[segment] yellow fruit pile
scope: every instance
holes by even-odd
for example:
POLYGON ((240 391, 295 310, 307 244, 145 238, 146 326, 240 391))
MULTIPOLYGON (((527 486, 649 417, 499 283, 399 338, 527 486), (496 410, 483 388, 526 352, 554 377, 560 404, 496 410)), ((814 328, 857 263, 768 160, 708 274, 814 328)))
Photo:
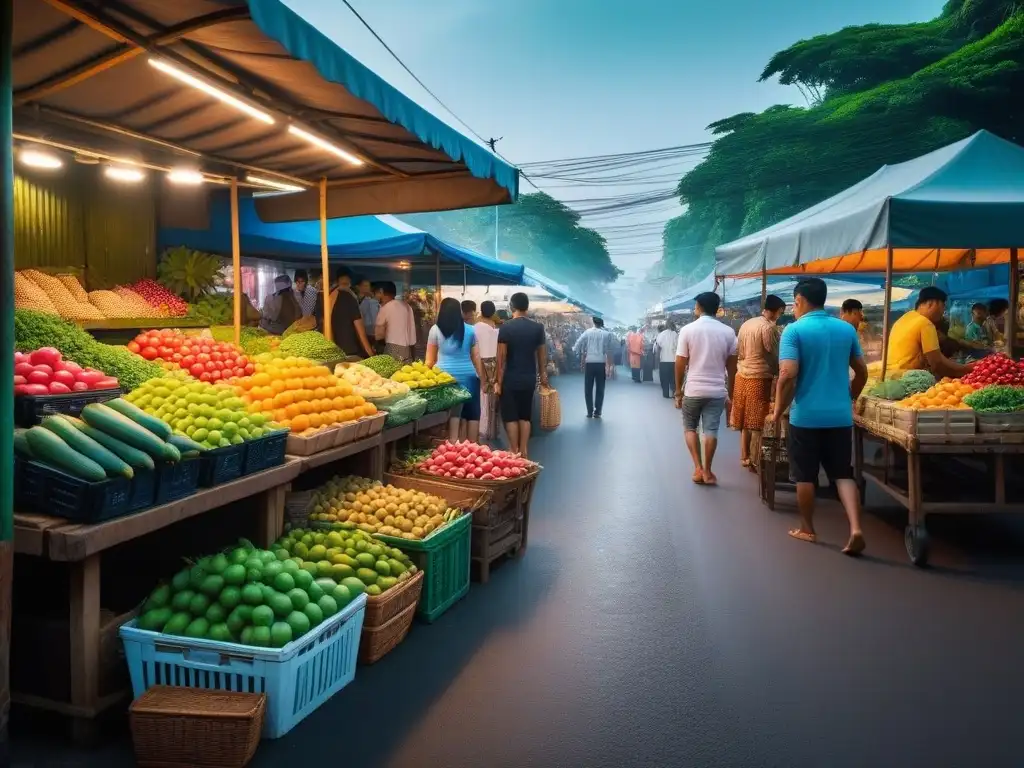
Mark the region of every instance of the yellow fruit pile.
POLYGON ((113 291, 120 297, 131 313, 130 317, 137 318, 169 317, 167 309, 154 307, 138 293, 126 287, 118 286, 113 291))
POLYGON ((445 499, 419 491, 398 488, 360 477, 336 478, 319 488, 311 501, 310 521, 339 523, 343 526, 410 540, 421 540, 462 513, 450 507, 445 499))
POLYGON ((101 311, 106 318, 123 319, 138 317, 133 311, 130 305, 126 302, 114 291, 97 290, 89 293, 88 298, 91 304, 101 311))
POLYGON ((33 310, 58 315, 57 310, 45 292, 32 281, 19 272, 15 272, 14 283, 15 308, 33 310))
POLYGON ((351 384, 355 394, 367 399, 381 399, 406 395, 410 390, 406 384, 384 378, 368 367, 358 364, 339 364, 335 369, 335 374, 341 379, 351 384))
POLYGON ((65 286, 76 300, 80 302, 88 302, 89 298, 85 289, 76 276, 69 274, 56 276, 65 286))
POLYGON ((963 398, 977 390, 974 385, 962 383, 959 379, 944 378, 924 392, 914 394, 896 403, 898 406, 918 410, 933 410, 970 409, 970 407, 962 402, 963 398))
POLYGON ((437 368, 431 369, 422 362, 418 361, 403 367, 390 378, 394 381, 404 383, 411 389, 421 389, 454 383, 455 379, 449 374, 437 368))
POLYGON ((21 274, 43 290, 61 317, 70 320, 102 320, 106 318, 101 311, 87 301, 79 301, 64 283, 58 278, 33 269, 23 270, 21 274))
POLYGON ((304 358, 289 357, 256 363, 254 375, 233 381, 250 413, 262 413, 272 416, 275 421, 297 434, 310 434, 320 429, 374 415, 377 411, 376 406, 355 395, 351 384, 332 375, 326 366, 318 365, 304 358))

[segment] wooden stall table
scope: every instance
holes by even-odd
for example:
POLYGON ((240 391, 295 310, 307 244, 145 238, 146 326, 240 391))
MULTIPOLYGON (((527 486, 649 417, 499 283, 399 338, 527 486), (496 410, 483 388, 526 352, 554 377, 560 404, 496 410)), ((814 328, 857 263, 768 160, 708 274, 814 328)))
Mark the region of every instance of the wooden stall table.
POLYGON ((908 510, 908 522, 905 530, 904 541, 907 553, 912 563, 919 566, 927 565, 929 554, 929 538, 926 526, 927 515, 939 514, 1024 513, 1024 503, 1008 503, 1006 489, 1006 456, 1024 454, 1024 434, 981 433, 951 436, 944 442, 923 441, 916 436, 882 423, 855 416, 854 435, 854 473, 863 501, 867 479, 908 510), (941 456, 960 460, 992 457, 993 494, 991 501, 973 500, 926 501, 923 494, 921 462, 923 456, 941 456), (866 465, 864 458, 865 437, 883 441, 887 459, 883 467, 866 465), (890 472, 888 453, 894 449, 906 455, 906 483, 898 484, 890 472))
POLYGON ((400 444, 410 444, 416 430, 416 421, 381 431, 382 432, 382 451, 385 468, 389 467, 397 460, 400 444))
POLYGON ((371 462, 368 474, 372 480, 381 480, 384 470, 383 431, 345 445, 302 457, 289 456, 288 458, 300 463, 299 474, 339 461, 364 452, 371 452, 371 462))
POLYGON ((96 524, 77 524, 44 515, 16 513, 14 517, 15 552, 70 564, 70 703, 31 696, 11 695, 14 701, 73 717, 75 738, 80 740, 91 736, 93 719, 125 697, 123 691, 100 698, 98 676, 101 630, 101 559, 106 550, 240 500, 258 496, 260 544, 266 547, 279 536, 283 528, 285 494, 289 485, 299 474, 303 462, 288 457, 283 465, 208 489, 203 489, 191 496, 130 515, 96 524))

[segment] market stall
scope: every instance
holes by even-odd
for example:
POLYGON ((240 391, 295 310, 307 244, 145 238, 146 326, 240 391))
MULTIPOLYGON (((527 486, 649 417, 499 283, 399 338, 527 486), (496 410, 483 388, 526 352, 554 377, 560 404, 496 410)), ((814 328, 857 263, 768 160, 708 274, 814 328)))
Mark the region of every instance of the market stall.
MULTIPOLYGON (((273 350, 257 333, 242 335, 240 209, 251 191, 285 193, 255 202, 263 219, 318 222, 321 265, 330 262, 329 218, 507 203, 517 196, 518 172, 396 92, 277 0, 180 3, 154 17, 149 3, 92 4, 7 0, 0 5, 0 134, 4 224, 0 228, 5 390, 0 460, 14 467, 13 442, 18 446, 18 471, 3 474, 0 537, 68 600, 57 619, 62 646, 45 664, 57 676, 67 660, 67 683, 41 693, 18 691, 19 701, 72 716, 78 733, 86 733, 99 713, 124 701, 124 690, 105 677, 110 668, 124 669, 111 642, 124 618, 139 613, 122 631, 136 697, 153 684, 153 653, 195 657, 206 651, 282 666, 294 689, 299 659, 314 647, 359 642, 360 628, 378 630, 370 645, 379 656, 403 639, 424 582, 398 547, 361 579, 368 599, 338 583, 336 599, 313 587, 313 574, 343 563, 313 558, 292 587, 275 563, 287 549, 281 538, 291 485, 355 467, 369 487, 381 479, 391 428, 415 435, 429 406, 435 421, 463 397, 438 376, 416 368, 381 377, 385 384, 324 365, 321 342, 294 334, 273 350), (205 217, 208 185, 229 186, 226 203, 234 291, 232 339, 183 332, 181 296, 153 297, 156 208, 192 222, 205 217), (82 200, 119 190, 89 236, 109 239, 81 264, 32 262, 16 275, 14 236, 32 244, 32 229, 15 227, 13 157, 34 181, 17 204, 47 199, 61 173, 74 177, 75 205, 43 207, 34 235, 55 243, 76 230, 82 200), (125 347, 101 344, 81 329, 92 318, 71 316, 70 310, 120 321, 141 332, 125 347), (138 588, 173 576, 169 563, 225 547, 242 532, 254 541, 205 557, 147 596, 138 588), (115 225, 149 209, 142 227, 118 244, 115 225), (12 388, 28 421, 13 441, 12 388), (154 309, 153 315, 122 316, 122 302, 154 309), (79 273, 54 275, 49 267, 81 266, 79 273), (236 612, 244 587, 252 587, 245 612, 236 612), (406 578, 384 574, 397 562, 406 578), (419 402, 399 407, 414 388, 419 402)), ((270 692, 264 736, 280 735, 352 679, 355 646, 348 665, 300 706, 281 688, 270 692)), ((0 656, 7 659, 11 558, 0 561, 0 656)), ((15 654, 42 645, 32 632, 55 624, 25 619, 15 654)), ((361 551, 380 546, 345 529, 337 535, 361 551)), ((452 499, 446 510, 472 511, 475 501, 452 499)), ((445 246, 467 272, 473 256, 445 246)), ((7 679, 0 675, 0 712, 6 713, 7 679)), ((182 675, 196 675, 201 666, 181 664, 182 675)), ((17 253, 46 254, 41 245, 17 253)))
MULTIPOLYGON (((888 371, 887 358, 894 273, 949 271, 1009 263, 1011 306, 1016 307, 1019 293, 1018 247, 1024 240, 1024 149, 984 131, 906 163, 884 167, 857 185, 793 217, 715 250, 717 275, 767 278, 778 275, 825 276, 850 272, 886 272, 882 360, 873 370, 880 384, 867 391, 875 396, 857 404, 855 419, 857 481, 871 480, 909 510, 904 542, 911 561, 921 566, 927 562, 929 547, 926 519, 929 514, 1019 510, 1006 486, 1007 464, 1024 454, 1024 428, 1017 424, 1015 398, 992 397, 991 384, 1018 384, 1012 360, 995 355, 979 364, 980 371, 997 370, 1001 375, 937 381, 926 372, 911 384, 885 381, 904 373, 888 371), (991 473, 994 492, 988 500, 972 491, 963 501, 950 501, 949 489, 937 481, 944 477, 967 478, 963 466, 991 473), (877 470, 864 464, 864 440, 881 441, 885 465, 877 470), (926 457, 943 456, 943 461, 929 484, 923 476, 926 457), (942 501, 925 500, 923 492, 931 489, 942 501), (976 459, 992 457, 987 467, 976 459)), ((1006 337, 1016 338, 1016 312, 1009 313, 1006 337)))

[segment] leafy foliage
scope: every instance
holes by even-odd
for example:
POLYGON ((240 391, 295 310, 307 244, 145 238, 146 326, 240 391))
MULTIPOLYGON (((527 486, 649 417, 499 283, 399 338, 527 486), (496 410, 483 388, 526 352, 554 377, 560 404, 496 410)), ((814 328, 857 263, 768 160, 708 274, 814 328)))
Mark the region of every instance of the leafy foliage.
POLYGON ((169 290, 190 302, 213 292, 222 282, 220 275, 221 261, 217 256, 196 251, 181 246, 165 251, 158 266, 158 280, 169 290))
POLYGON ((812 95, 810 108, 776 105, 759 114, 743 113, 714 122, 709 128, 717 137, 707 158, 679 181, 678 194, 687 211, 666 224, 663 236, 666 271, 701 278, 713 267, 715 246, 770 225, 820 201, 867 177, 883 164, 902 162, 963 138, 982 128, 1014 141, 1020 136, 1024 85, 1024 12, 1012 0, 950 0, 937 20, 915 24, 853 27, 802 41, 772 57, 761 79, 777 75, 785 83, 799 84, 812 95))
MULTIPOLYGON (((580 225, 580 214, 546 193, 523 194, 514 205, 498 208, 499 248, 502 257, 514 260, 539 271, 558 281, 575 286, 581 283, 597 285, 613 282, 622 273, 611 261, 604 238, 595 231, 580 225)), ((412 214, 404 217, 409 223, 427 230, 444 239, 487 255, 494 255, 495 208, 478 208, 444 213, 412 214)))

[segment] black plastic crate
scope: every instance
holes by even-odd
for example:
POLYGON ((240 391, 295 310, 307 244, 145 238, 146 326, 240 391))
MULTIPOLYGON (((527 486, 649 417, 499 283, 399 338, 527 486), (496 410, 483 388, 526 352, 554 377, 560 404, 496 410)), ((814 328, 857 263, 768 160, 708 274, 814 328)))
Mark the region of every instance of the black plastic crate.
POLYGON ((246 446, 244 442, 239 444, 215 449, 202 453, 199 459, 201 465, 198 483, 199 487, 210 488, 234 480, 242 476, 245 460, 246 446))
POLYGON ((246 441, 245 445, 246 449, 245 459, 242 474, 248 475, 284 464, 288 433, 286 429, 252 440, 246 441))
POLYGON ((16 497, 17 508, 55 516, 82 523, 95 523, 123 516, 153 506, 156 489, 156 473, 147 471, 137 473, 134 479, 119 477, 97 482, 88 482, 38 462, 18 458, 15 464, 18 479, 16 497))
POLYGON ((28 428, 39 424, 45 416, 59 414, 79 416, 84 407, 92 403, 101 403, 121 397, 121 389, 105 389, 65 394, 43 395, 19 395, 14 398, 15 422, 16 426, 28 428))
POLYGON ((195 493, 197 489, 202 465, 201 458, 189 458, 173 464, 169 463, 161 464, 157 470, 155 505, 160 505, 186 497, 195 493))

